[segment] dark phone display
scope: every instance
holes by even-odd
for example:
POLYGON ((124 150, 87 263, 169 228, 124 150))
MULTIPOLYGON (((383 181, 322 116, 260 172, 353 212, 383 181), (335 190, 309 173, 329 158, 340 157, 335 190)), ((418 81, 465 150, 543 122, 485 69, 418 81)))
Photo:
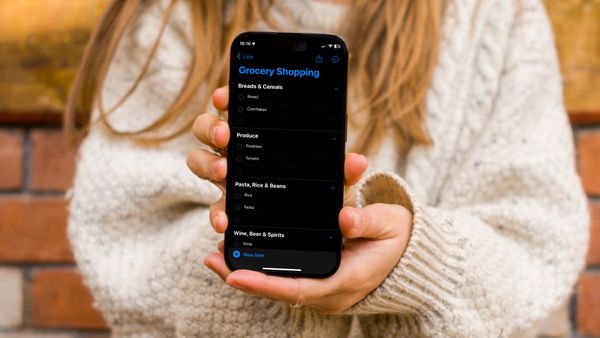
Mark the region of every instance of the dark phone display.
POLYGON ((226 207, 229 223, 225 238, 226 263, 233 269, 250 269, 272 274, 301 276, 324 277, 336 271, 339 264, 342 241, 338 223, 338 215, 343 203, 343 172, 346 136, 346 107, 347 51, 343 41, 336 36, 320 34, 244 33, 236 38, 231 49, 230 73, 229 122, 232 135, 228 147, 228 166, 226 207))

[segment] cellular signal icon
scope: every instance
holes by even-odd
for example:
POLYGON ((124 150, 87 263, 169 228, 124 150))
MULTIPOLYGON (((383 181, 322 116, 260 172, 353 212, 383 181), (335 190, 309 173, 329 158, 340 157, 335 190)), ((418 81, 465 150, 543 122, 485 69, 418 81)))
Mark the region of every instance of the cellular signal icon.
POLYGON ((330 48, 339 49, 341 48, 341 44, 324 44, 326 45, 321 45, 322 50, 324 48, 330 48))

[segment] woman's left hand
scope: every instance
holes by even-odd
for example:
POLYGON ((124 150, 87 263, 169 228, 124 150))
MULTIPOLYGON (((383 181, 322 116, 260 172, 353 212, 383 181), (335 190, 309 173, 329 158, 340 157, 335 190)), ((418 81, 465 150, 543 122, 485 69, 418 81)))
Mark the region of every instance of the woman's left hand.
POLYGON ((334 275, 323 279, 279 277, 249 270, 230 271, 224 260, 222 240, 218 246, 219 252, 208 255, 204 262, 209 268, 220 276, 228 285, 249 293, 292 304, 307 306, 323 313, 335 314, 343 312, 362 299, 381 284, 398 263, 408 243, 412 227, 412 213, 402 206, 386 204, 374 204, 361 208, 345 207, 340 211, 339 218, 340 229, 346 240, 342 253, 340 267, 334 275))

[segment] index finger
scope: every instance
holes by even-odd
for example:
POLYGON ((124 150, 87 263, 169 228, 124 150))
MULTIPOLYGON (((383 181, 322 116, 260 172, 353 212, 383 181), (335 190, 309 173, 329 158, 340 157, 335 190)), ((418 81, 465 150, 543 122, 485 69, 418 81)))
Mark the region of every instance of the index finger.
POLYGON ((213 93, 212 97, 213 103, 216 108, 221 111, 227 110, 228 108, 229 93, 228 86, 224 86, 224 87, 217 88, 213 93))

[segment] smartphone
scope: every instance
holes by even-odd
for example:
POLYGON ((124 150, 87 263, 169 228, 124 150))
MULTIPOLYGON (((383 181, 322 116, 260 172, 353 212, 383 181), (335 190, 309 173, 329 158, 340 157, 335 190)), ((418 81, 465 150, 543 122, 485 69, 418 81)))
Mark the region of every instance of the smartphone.
POLYGON ((343 206, 344 185, 344 166, 347 116, 346 111, 348 52, 344 41, 336 35, 262 32, 247 32, 235 37, 230 52, 229 101, 228 117, 231 135, 227 150, 227 163, 226 212, 229 224, 225 234, 225 262, 231 270, 248 269, 276 275, 323 278, 334 274, 340 265, 342 239, 338 219, 339 212, 343 206))

